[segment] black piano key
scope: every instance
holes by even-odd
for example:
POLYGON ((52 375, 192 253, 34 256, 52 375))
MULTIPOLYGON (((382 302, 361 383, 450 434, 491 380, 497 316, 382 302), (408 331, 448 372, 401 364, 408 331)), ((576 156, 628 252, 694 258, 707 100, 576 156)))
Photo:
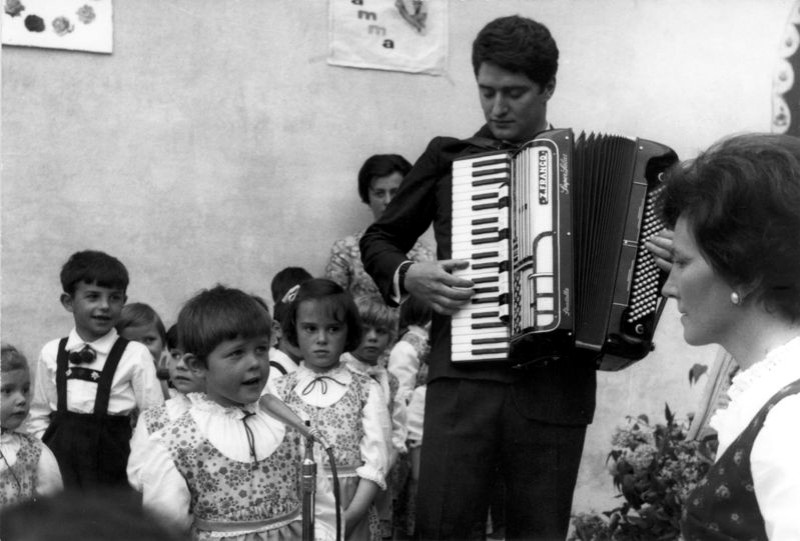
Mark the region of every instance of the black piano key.
POLYGON ((495 344, 499 343, 503 344, 507 343, 507 338, 503 337, 495 337, 493 338, 485 338, 473 339, 470 343, 474 345, 495 344))
POLYGON ((473 229, 470 233, 474 236, 485 234, 498 233, 499 229, 498 227, 488 227, 490 228, 473 229))
POLYGON ((492 238, 474 239, 471 242, 472 245, 490 244, 494 244, 499 242, 500 241, 499 237, 490 237, 492 238))
POLYGON ((477 329, 500 328, 504 328, 508 325, 500 321, 495 322, 487 323, 476 323, 471 326, 472 329, 477 329))
POLYGON ((474 270, 481 270, 493 268, 498 267, 498 263, 496 262, 488 262, 486 263, 482 263, 472 264, 471 267, 474 270))
POLYGON ((473 283, 478 284, 491 283, 500 281, 498 276, 484 276, 486 277, 482 277, 474 278, 472 279, 473 283))
MULTIPOLYGON (((494 258, 499 256, 499 254, 496 250, 492 252, 485 252, 477 253, 472 255, 472 259, 477 259, 494 258)), ((475 268, 474 265, 473 268, 475 268)))
POLYGON ((495 193, 486 193, 482 194, 477 194, 472 196, 471 199, 473 201, 478 201, 490 199, 497 199, 497 194, 495 193))
MULTIPOLYGON (((482 355, 491 354, 506 354, 509 350, 506 348, 486 348, 488 349, 476 350, 471 350, 472 355, 478 357, 482 355)), ((505 358, 500 360, 506 360, 505 358)))
POLYGON ((496 293, 500 292, 498 287, 485 287, 483 288, 474 288, 474 293, 477 294, 496 293))
POLYGON ((477 319, 486 318, 497 317, 499 316, 499 312, 495 311, 490 311, 492 312, 477 312, 472 314, 470 318, 477 319))
POLYGON ((473 221, 471 223, 473 226, 482 225, 493 223, 497 223, 499 220, 499 218, 495 216, 493 217, 488 217, 471 220, 473 221))

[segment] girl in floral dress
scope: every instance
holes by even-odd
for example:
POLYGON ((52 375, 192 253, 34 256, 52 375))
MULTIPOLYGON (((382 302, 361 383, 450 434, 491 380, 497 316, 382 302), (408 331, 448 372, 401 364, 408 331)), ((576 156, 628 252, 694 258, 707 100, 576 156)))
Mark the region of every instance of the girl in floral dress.
MULTIPOLYGON (((337 284, 327 279, 315 279, 300 285, 282 323, 284 336, 302 351, 303 360, 298 370, 274 382, 274 393, 302 416, 309 418, 312 426, 320 430, 333 448, 340 485, 340 496, 347 540, 380 539, 379 524, 373 503, 378 491, 386 488, 385 477, 387 469, 387 445, 391 437, 391 423, 385 399, 378 383, 368 376, 351 371, 339 361, 342 353, 357 347, 360 343, 361 327, 357 309, 350 295, 337 284)), ((335 505, 322 494, 317 497, 318 512, 329 517, 335 517, 335 505)), ((322 464, 322 474, 331 478, 331 471, 327 456, 318 451, 317 462, 322 464)))
POLYGON ((37 496, 54 494, 62 490, 63 486, 58 464, 53 454, 39 439, 17 430, 28 415, 30 404, 30 373, 27 360, 14 346, 3 345, 0 354, 0 425, 2 429, 0 440, 0 508, 32 499, 37 496))
MULTIPOLYGON (((239 290, 218 286, 200 293, 186 303, 178 317, 178 335, 190 370, 205 379, 206 393, 189 393, 189 410, 149 437, 146 461, 141 470, 143 506, 168 526, 190 534, 196 540, 221 539, 243 541, 298 539, 302 536, 300 471, 302 452, 301 436, 257 407, 269 374, 270 317, 262 306, 251 296, 239 290)), ((335 539, 335 529, 321 520, 316 520, 315 539, 326 540, 335 539)))

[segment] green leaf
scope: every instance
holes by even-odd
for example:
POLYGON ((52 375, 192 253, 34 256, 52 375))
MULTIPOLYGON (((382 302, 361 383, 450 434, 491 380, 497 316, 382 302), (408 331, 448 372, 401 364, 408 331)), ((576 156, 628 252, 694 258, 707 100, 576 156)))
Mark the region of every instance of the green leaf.
POLYGON ((695 363, 690 370, 688 375, 689 379, 690 386, 697 382, 702 375, 708 371, 708 366, 704 364, 695 363))

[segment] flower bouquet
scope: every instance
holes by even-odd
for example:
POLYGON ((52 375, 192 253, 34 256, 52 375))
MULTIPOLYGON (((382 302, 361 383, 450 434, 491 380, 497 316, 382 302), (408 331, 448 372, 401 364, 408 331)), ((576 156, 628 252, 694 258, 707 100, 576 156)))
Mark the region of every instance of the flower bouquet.
POLYGON ((691 419, 679 424, 667 405, 665 411, 666 424, 651 424, 646 416, 628 417, 625 425, 617 428, 612 438, 612 449, 606 462, 619 498, 624 500, 620 506, 600 514, 583 513, 573 517, 573 530, 569 541, 603 541, 670 540, 677 539, 680 534, 679 522, 684 501, 713 463, 716 441, 687 440, 686 435, 691 419))

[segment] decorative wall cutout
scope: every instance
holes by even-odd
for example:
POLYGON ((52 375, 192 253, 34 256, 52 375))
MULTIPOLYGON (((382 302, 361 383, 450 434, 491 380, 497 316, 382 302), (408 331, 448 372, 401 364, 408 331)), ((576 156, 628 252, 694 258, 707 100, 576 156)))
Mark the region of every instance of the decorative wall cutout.
POLYGON ((112 0, 4 0, 4 10, 2 24, 2 45, 10 45, 88 51, 102 53, 111 53, 113 45, 112 0))

